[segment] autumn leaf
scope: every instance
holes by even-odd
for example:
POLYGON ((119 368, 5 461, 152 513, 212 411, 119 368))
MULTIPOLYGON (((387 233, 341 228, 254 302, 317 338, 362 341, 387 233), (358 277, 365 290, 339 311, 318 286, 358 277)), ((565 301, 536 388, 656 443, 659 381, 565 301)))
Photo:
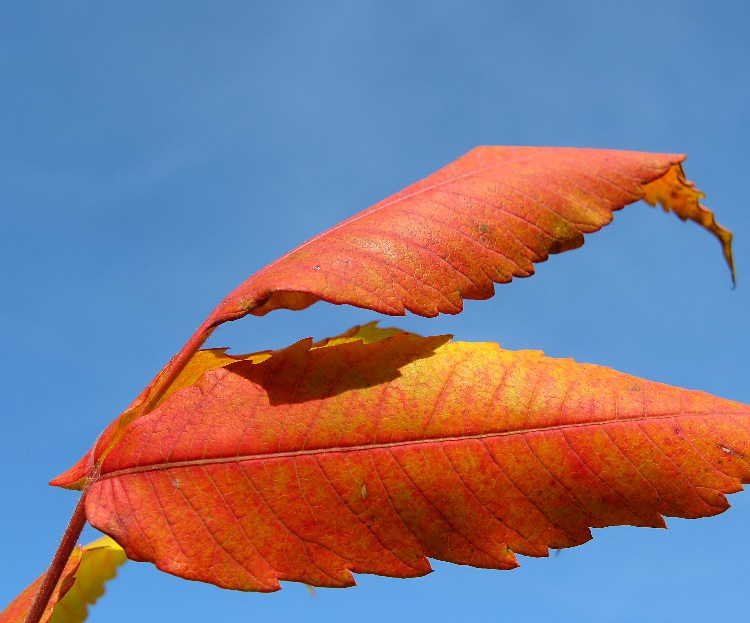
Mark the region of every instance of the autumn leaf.
MULTIPOLYGON (((549 549, 576 546, 592 538, 590 528, 622 524, 664 527, 663 516, 696 517, 715 515, 729 507, 725 496, 750 480, 750 406, 637 378, 602 367, 545 357, 539 351, 505 351, 495 344, 449 342, 447 336, 427 338, 392 331, 387 338, 314 344, 308 339, 257 360, 249 358, 205 371, 196 382, 173 393, 154 410, 130 423, 124 436, 98 460, 102 472, 88 482, 85 505, 88 521, 117 540, 133 560, 150 561, 174 575, 242 590, 274 591, 282 579, 340 588, 354 584, 352 572, 411 578, 431 572, 427 557, 486 568, 509 569, 517 566, 516 554, 545 557, 549 549)), ((55 484, 70 487, 76 474, 59 476, 55 484)))
POLYGON ((718 225, 711 212, 698 203, 703 194, 686 181, 680 164, 686 157, 681 155, 587 149, 526 147, 478 147, 435 173, 324 232, 257 272, 226 298, 213 314, 221 322, 250 314, 261 316, 277 308, 302 309, 319 300, 367 308, 385 314, 402 315, 407 311, 424 316, 461 312, 464 299, 489 299, 494 293, 494 284, 534 274, 533 264, 547 259, 549 255, 582 246, 584 234, 595 232, 612 221, 612 212, 640 199, 700 224, 719 238, 734 279, 730 232, 718 225))
MULTIPOLYGON (((85 546, 77 546, 68 561, 62 576, 41 619, 42 623, 80 623, 86 619, 88 605, 95 603, 104 592, 104 583, 115 576, 117 567, 123 564, 126 558, 122 548, 109 537, 103 537, 85 546)), ((21 593, 0 615, 0 623, 23 623, 44 576, 41 576, 21 593)))

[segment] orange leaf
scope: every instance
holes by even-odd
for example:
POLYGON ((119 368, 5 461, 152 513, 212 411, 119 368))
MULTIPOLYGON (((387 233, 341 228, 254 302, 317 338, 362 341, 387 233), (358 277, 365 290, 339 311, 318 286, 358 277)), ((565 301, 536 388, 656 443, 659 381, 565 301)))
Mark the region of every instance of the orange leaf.
POLYGON ((130 424, 126 433, 101 461, 101 474, 90 483, 86 499, 86 516, 94 526, 113 536, 133 560, 152 561, 169 573, 234 589, 274 591, 284 579, 320 586, 343 587, 354 584, 351 572, 413 578, 430 572, 428 557, 481 567, 508 569, 517 566, 515 554, 546 556, 549 548, 571 547, 591 539, 590 528, 621 524, 663 527, 663 516, 698 517, 717 514, 729 507, 724 494, 738 491, 750 478, 750 406, 639 379, 602 367, 543 357, 539 351, 504 351, 494 344, 446 342, 447 337, 427 338, 401 332, 381 340, 335 343, 318 349, 307 339, 260 361, 241 361, 205 372, 196 384, 175 392, 156 409, 130 424))
MULTIPOLYGON (((87 606, 96 602, 104 592, 104 583, 115 576, 117 567, 125 562, 126 558, 122 548, 109 537, 104 537, 84 546, 77 546, 68 561, 60 580, 41 619, 41 623, 80 623, 87 618, 87 606)), ((25 619, 44 576, 40 576, 37 580, 24 590, 0 615, 0 623, 22 623, 25 619)))
POLYGON ((214 314, 219 323, 251 314, 261 316, 277 308, 302 309, 319 300, 362 307, 390 315, 403 315, 406 310, 425 316, 461 312, 463 299, 488 299, 495 293, 493 283, 507 283, 513 278, 533 275, 533 263, 546 260, 549 255, 581 246, 584 234, 597 231, 612 220, 612 212, 642 198, 675 212, 680 218, 696 221, 719 238, 734 279, 730 232, 718 225, 711 212, 698 203, 703 195, 685 180, 680 164, 686 157, 681 155, 566 148, 513 147, 478 147, 437 172, 328 230, 257 272, 224 300, 214 314))

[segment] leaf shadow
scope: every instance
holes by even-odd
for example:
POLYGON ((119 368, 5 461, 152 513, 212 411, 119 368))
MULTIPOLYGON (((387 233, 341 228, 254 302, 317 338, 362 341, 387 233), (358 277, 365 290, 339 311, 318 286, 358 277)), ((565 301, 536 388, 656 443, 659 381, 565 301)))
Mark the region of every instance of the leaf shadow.
POLYGON ((310 337, 273 353, 269 359, 259 363, 242 361, 229 365, 226 369, 247 379, 265 390, 272 405, 301 403, 328 398, 345 392, 372 387, 393 381, 400 376, 399 369, 418 360, 431 357, 438 348, 452 339, 450 335, 425 337, 410 333, 401 333, 372 343, 357 341, 317 348, 310 337))

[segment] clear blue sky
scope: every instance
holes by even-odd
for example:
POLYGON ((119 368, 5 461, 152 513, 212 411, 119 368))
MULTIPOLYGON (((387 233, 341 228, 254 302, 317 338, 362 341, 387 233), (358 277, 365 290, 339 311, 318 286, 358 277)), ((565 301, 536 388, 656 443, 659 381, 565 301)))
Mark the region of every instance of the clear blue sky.
MULTIPOLYGON (((534 348, 750 403, 748 313, 750 306, 750 223, 746 185, 750 163, 749 4, 745 2, 268 2, 9 2, 0 4, 0 325, 5 353, 1 360, 3 431, 1 441, 3 563, 0 567, 0 607, 46 567, 77 495, 46 486, 47 480, 69 466, 149 380, 226 292, 266 263, 316 233, 441 166, 477 144, 565 145, 687 152, 686 173, 708 194, 707 203, 735 233, 739 286, 733 291, 716 241, 700 229, 640 204, 629 207, 582 248, 538 266, 538 275, 500 288, 492 301, 469 302, 464 314, 429 321, 412 317, 385 322, 428 334, 450 332, 462 339, 498 341, 508 348, 534 348)), ((597 530, 593 542, 546 560, 522 559, 522 568, 506 573, 436 563, 431 576, 409 581, 360 576, 357 589, 319 591, 314 599, 297 584, 271 595, 237 593, 172 578, 147 564, 128 563, 93 613, 91 621, 315 621, 476 620, 611 622, 736 619, 746 612, 750 493, 732 496, 733 508, 721 517, 696 521, 669 520, 669 531, 625 528, 597 530)), ((244 351, 278 347, 310 334, 320 338, 374 318, 369 312, 320 304, 297 314, 284 311, 223 327, 210 342, 244 351)))

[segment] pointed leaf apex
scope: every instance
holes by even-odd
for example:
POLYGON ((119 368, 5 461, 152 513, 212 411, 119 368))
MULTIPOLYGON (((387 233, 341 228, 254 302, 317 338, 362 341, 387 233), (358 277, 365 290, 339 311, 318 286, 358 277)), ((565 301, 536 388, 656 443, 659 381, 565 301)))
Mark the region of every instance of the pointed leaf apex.
POLYGON ((73 466, 50 481, 49 485, 74 490, 83 490, 85 486, 91 470, 93 447, 73 466))

